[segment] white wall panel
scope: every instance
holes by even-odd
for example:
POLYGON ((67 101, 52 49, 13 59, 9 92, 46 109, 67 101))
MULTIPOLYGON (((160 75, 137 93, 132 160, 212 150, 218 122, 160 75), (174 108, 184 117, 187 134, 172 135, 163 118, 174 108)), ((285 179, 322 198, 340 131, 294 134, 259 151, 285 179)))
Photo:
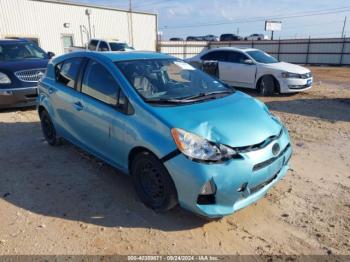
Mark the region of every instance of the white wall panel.
MULTIPOLYGON (((91 17, 92 33, 95 32, 96 37, 115 39, 127 42, 131 44, 131 40, 129 32, 130 14, 126 11, 87 6, 65 4, 31 0, 0 0, 0 37, 32 37, 39 38, 39 42, 42 48, 48 51, 52 51, 58 54, 63 53, 63 44, 61 38, 63 34, 73 35, 75 45, 80 45, 87 40, 86 34, 81 38, 80 24, 88 28, 88 21, 84 11, 88 8, 91 9, 91 17), (64 28, 63 23, 70 23, 70 28, 64 28)), ((134 46, 137 49, 154 51, 156 47, 156 15, 143 13, 133 13, 134 46)))

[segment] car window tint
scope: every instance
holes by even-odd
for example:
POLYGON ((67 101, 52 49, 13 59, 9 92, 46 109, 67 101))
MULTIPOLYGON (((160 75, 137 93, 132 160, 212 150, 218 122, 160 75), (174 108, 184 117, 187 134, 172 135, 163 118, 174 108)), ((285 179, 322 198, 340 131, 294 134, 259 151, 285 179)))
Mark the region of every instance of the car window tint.
POLYGON ((237 52, 229 52, 228 57, 228 61, 234 63, 244 63, 245 60, 250 58, 247 57, 247 56, 241 53, 237 52))
POLYGON ((75 87, 75 83, 77 79, 78 73, 82 60, 82 58, 70 58, 72 59, 68 59, 61 63, 56 66, 56 80, 66 86, 73 88, 75 87))
POLYGON ((88 46, 88 49, 92 51, 96 51, 96 49, 98 42, 97 40, 91 40, 88 46))
POLYGON ((117 105, 117 95, 119 91, 119 86, 114 79, 110 73, 100 64, 95 61, 91 60, 88 64, 83 78, 82 87, 82 92, 90 96, 108 104, 113 105, 117 105))
POLYGON ((102 52, 106 51, 110 51, 109 50, 107 43, 103 41, 101 41, 99 45, 98 51, 102 51, 102 52))
POLYGON ((213 51, 208 53, 201 57, 203 58, 200 59, 205 60, 207 60, 222 61, 222 62, 227 61, 227 52, 223 51, 213 51))

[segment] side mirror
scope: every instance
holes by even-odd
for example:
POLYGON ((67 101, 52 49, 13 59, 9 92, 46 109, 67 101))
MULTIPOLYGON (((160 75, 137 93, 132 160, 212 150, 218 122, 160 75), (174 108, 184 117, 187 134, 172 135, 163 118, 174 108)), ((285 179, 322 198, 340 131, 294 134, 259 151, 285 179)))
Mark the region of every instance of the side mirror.
POLYGON ((244 64, 250 65, 254 65, 254 64, 253 60, 249 59, 245 59, 244 62, 244 64))
POLYGON ((47 52, 48 59, 50 59, 55 56, 55 53, 48 51, 50 52, 47 52))

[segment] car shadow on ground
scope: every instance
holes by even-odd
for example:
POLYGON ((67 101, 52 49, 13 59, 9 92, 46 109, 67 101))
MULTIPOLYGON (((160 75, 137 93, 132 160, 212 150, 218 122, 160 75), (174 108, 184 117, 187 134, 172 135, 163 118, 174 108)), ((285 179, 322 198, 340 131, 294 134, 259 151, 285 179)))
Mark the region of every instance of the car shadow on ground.
POLYGON ((49 146, 42 137, 39 122, 19 123, 6 123, 0 122, 0 163, 1 169, 0 174, 0 198, 20 208, 37 214, 87 223, 105 227, 153 228, 165 231, 179 231, 203 226, 208 221, 178 207, 166 213, 157 213, 144 206, 138 199, 133 187, 131 179, 128 175, 122 174, 115 169, 67 142, 57 147, 49 146))
POLYGON ((36 106, 28 106, 26 107, 20 107, 4 108, 0 108, 0 114, 2 113, 19 112, 24 112, 34 110, 36 109, 36 106))

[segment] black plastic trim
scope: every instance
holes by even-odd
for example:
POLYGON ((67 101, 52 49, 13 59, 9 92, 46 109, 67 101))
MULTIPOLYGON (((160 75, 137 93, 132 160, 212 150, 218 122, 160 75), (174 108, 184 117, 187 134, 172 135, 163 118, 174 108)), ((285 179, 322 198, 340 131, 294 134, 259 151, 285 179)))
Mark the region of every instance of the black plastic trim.
POLYGON ((161 159, 161 160, 163 163, 175 157, 181 153, 178 149, 175 150, 166 155, 162 158, 161 159))

